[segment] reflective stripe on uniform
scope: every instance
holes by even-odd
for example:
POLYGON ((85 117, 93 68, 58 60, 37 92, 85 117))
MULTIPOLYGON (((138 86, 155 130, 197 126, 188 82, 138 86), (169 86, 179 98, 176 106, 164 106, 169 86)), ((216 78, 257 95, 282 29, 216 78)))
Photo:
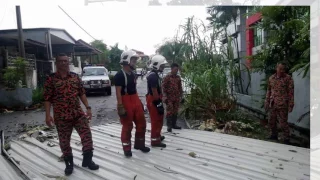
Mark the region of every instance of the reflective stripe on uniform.
POLYGON ((151 141, 155 141, 162 140, 160 138, 151 138, 151 141))
POLYGON ((124 70, 122 68, 123 75, 124 73, 125 83, 125 89, 124 90, 126 95, 127 91, 127 76, 124 70))
POLYGON ((122 143, 123 146, 127 146, 131 145, 131 143, 122 143))

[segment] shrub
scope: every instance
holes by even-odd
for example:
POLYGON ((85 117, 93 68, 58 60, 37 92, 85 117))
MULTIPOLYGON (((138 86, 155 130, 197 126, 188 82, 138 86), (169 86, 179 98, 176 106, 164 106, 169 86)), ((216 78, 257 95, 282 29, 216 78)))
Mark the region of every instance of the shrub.
POLYGON ((13 66, 11 67, 7 67, 4 71, 4 78, 3 76, 5 86, 10 89, 14 89, 18 87, 21 81, 21 85, 24 85, 25 83, 25 74, 26 62, 25 60, 21 58, 16 58, 18 59, 13 60, 13 66))
POLYGON ((34 90, 33 93, 32 97, 33 103, 33 104, 37 104, 40 103, 44 101, 43 92, 43 88, 38 88, 34 90))

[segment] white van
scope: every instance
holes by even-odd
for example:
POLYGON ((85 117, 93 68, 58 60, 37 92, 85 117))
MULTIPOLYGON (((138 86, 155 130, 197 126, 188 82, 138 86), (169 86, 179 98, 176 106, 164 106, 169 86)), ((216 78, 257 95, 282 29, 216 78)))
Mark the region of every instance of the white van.
POLYGON ((94 92, 103 92, 107 95, 111 95, 111 82, 108 74, 109 74, 107 69, 103 66, 88 66, 83 68, 82 77, 82 81, 85 89, 87 93, 94 92))

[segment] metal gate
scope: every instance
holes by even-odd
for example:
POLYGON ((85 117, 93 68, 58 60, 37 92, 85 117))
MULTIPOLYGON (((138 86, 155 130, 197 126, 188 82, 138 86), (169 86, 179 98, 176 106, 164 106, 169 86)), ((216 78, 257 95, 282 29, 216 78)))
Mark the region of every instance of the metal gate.
POLYGON ((36 61, 37 71, 37 77, 38 81, 37 84, 39 88, 42 88, 45 82, 47 76, 51 74, 52 72, 52 62, 43 60, 38 60, 36 61))

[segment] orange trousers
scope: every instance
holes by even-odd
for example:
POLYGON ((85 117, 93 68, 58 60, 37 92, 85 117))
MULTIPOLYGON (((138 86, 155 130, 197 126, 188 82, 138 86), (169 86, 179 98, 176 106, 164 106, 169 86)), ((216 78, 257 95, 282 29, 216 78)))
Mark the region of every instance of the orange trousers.
POLYGON ((152 95, 147 95, 146 99, 147 103, 147 107, 150 115, 151 123, 151 145, 156 145, 161 143, 161 132, 163 125, 163 121, 164 115, 160 115, 155 105, 153 104, 154 98, 152 95))
POLYGON ((122 125, 121 140, 124 152, 125 151, 130 151, 131 149, 131 133, 133 128, 133 124, 134 122, 136 127, 135 140, 135 147, 144 147, 145 145, 146 120, 145 119, 143 107, 141 106, 141 102, 138 96, 138 94, 133 94, 135 95, 123 95, 122 98, 122 102, 126 111, 127 111, 127 116, 125 117, 121 117, 120 120, 122 125))

